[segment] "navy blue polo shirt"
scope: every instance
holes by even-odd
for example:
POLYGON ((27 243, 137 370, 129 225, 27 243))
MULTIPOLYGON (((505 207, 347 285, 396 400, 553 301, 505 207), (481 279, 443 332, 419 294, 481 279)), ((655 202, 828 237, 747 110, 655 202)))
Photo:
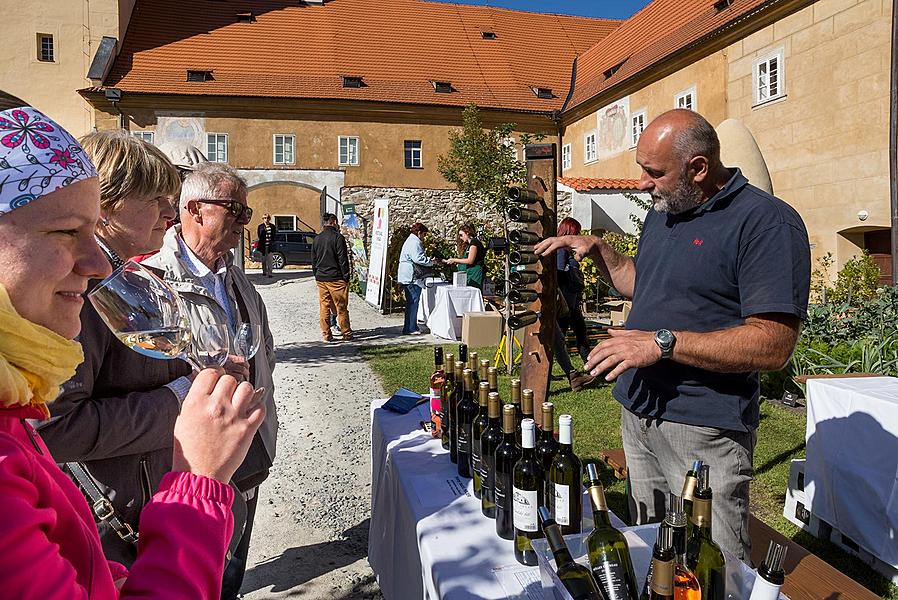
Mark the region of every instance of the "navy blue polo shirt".
MULTIPOLYGON (((676 215, 648 211, 635 259, 636 275, 633 303, 625 328, 652 332, 662 328, 674 331, 709 332, 742 325, 746 317, 761 313, 784 313, 806 319, 810 280, 810 247, 806 229, 798 213, 786 203, 751 185, 737 168, 729 181, 717 194, 698 208, 676 215)), ((758 427, 759 373, 716 373, 664 359, 647 368, 630 369, 620 376, 612 393, 622 405, 636 414, 693 425, 748 431, 758 427)))

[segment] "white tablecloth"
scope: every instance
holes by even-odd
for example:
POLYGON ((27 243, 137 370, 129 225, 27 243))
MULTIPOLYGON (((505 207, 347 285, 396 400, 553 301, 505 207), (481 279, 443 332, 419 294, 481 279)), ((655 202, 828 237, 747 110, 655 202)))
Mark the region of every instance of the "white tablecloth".
POLYGON ((436 301, 436 293, 439 288, 452 285, 439 278, 427 278, 426 285, 422 290, 419 303, 417 322, 426 323, 431 313, 436 301))
POLYGON ((435 303, 427 321, 427 325, 433 335, 440 338, 452 340, 457 340, 461 338, 462 318, 465 313, 472 312, 483 312, 485 307, 481 291, 477 288, 468 286, 462 287, 449 286, 436 287, 436 298, 435 303))
POLYGON ((898 567, 898 379, 891 377, 810 379, 807 384, 807 455, 805 477, 805 488, 812 512, 885 562, 898 567))
MULTIPOLYGON (((420 421, 430 419, 428 404, 424 403, 404 416, 380 409, 385 400, 372 402, 372 511, 369 535, 369 563, 376 574, 386 600, 446 599, 453 600, 527 598, 520 595, 510 595, 499 579, 509 571, 517 572, 510 579, 531 581, 538 587, 539 567, 523 567, 516 562, 511 541, 499 538, 495 532, 495 521, 482 515, 479 500, 474 497, 471 480, 458 477, 457 469, 440 443, 420 428, 420 421)), ((587 509, 583 524, 584 531, 592 528, 591 515, 587 509)), ((615 515, 613 521, 618 528, 625 526, 615 515)))

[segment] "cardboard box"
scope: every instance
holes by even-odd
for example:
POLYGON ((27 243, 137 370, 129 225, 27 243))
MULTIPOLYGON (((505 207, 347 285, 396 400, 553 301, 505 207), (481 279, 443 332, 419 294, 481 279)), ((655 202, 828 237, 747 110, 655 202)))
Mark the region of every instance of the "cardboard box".
POLYGON ((610 308, 610 316, 611 326, 623 326, 626 322, 632 306, 632 302, 624 300, 616 300, 614 301, 606 302, 603 306, 610 308))
POLYGON ((467 286, 467 272, 453 272, 453 285, 457 287, 463 287, 467 286))
POLYGON ((501 313, 494 311, 480 312, 467 313, 463 314, 462 333, 462 342, 473 348, 487 346, 498 346, 502 336, 503 320, 501 313))

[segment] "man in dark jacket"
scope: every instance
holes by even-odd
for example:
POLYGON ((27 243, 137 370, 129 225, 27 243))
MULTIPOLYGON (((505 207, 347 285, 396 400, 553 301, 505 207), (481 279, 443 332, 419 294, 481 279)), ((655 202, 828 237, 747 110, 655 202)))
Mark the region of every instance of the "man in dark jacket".
POLYGON ((271 216, 267 213, 263 215, 263 222, 258 226, 257 233, 257 249, 263 258, 262 264, 263 272, 263 276, 269 277, 273 277, 272 271, 271 256, 272 246, 274 242, 277 231, 277 227, 271 223, 271 216))
POLYGON ((337 216, 331 213, 325 213, 322 218, 323 231, 315 237, 312 246, 312 266, 319 293, 320 315, 320 325, 324 342, 333 341, 329 320, 330 313, 336 313, 343 340, 347 341, 353 339, 348 310, 348 297, 350 273, 350 267, 346 240, 337 228, 337 216))

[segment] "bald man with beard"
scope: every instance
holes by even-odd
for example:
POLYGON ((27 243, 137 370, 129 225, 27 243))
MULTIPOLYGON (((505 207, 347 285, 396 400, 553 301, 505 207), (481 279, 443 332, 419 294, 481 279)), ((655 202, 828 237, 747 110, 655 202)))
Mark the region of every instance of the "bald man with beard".
POLYGON ((806 229, 798 213, 783 201, 749 184, 738 168, 726 168, 720 161, 720 143, 712 126, 696 112, 678 109, 661 114, 645 129, 637 144, 636 159, 642 171, 638 189, 651 194, 653 205, 646 217, 635 258, 619 254, 598 236, 568 236, 545 239, 535 249, 541 256, 568 247, 579 260, 589 255, 612 286, 633 302, 625 330, 615 331, 592 350, 585 368, 616 383, 612 393, 622 406, 621 427, 631 486, 631 506, 639 524, 662 521, 668 492, 681 493, 685 473, 696 459, 710 465, 710 483, 714 492, 712 525, 715 542, 739 558, 749 558, 749 485, 753 475, 752 463, 759 417, 759 372, 783 369, 794 350, 802 321, 806 318, 810 279, 810 248, 806 229))

